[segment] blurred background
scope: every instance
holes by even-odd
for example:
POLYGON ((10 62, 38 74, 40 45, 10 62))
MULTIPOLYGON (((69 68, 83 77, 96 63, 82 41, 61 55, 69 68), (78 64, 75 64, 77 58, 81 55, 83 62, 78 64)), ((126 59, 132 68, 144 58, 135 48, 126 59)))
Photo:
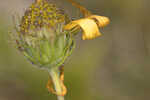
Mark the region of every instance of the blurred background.
MULTIPOLYGON (((150 100, 150 67, 149 69, 150 63, 150 12, 149 14, 150 6, 150 0, 75 0, 87 8, 95 14, 100 15, 107 16, 112 20, 109 26, 101 30, 104 36, 88 41, 83 41, 80 36, 77 36, 77 44, 76 48, 73 53, 67 61, 65 65, 65 84, 68 89, 68 93, 65 98, 68 100, 150 100)), ((16 13, 22 15, 26 7, 28 7, 35 0, 0 0, 0 100, 56 100, 56 97, 52 94, 48 93, 46 86, 48 79, 48 72, 38 69, 34 67, 13 47, 11 42, 8 37, 8 32, 13 28, 12 19, 12 15, 16 13)), ((69 3, 65 0, 50 0, 65 9, 65 11, 71 16, 69 17, 75 18, 79 16, 79 10, 74 7, 69 3)))

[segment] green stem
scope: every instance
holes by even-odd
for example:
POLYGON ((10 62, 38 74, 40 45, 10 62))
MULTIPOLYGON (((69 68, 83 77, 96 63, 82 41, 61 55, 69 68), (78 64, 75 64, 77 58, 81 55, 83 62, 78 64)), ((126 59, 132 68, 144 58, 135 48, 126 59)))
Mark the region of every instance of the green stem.
MULTIPOLYGON (((62 89, 60 79, 60 73, 58 68, 52 68, 49 72, 50 76, 52 79, 54 86, 55 90, 57 94, 61 94, 62 93, 62 89)), ((64 96, 57 96, 58 100, 64 100, 64 96)))

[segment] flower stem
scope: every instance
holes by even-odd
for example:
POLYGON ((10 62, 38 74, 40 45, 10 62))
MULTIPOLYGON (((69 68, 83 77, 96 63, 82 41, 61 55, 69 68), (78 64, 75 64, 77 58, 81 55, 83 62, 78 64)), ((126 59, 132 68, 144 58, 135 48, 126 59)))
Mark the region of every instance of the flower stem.
MULTIPOLYGON (((60 79, 60 75, 59 68, 52 68, 49 72, 51 78, 53 82, 55 90, 57 94, 61 94, 62 93, 62 89, 60 79)), ((64 100, 64 96, 61 96, 57 95, 58 100, 64 100)))

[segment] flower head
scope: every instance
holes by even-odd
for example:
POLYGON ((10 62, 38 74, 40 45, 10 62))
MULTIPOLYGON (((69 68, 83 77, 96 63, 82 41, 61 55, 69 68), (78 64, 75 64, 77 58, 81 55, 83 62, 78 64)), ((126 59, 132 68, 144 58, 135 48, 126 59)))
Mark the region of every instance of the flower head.
POLYGON ((71 36, 71 34, 67 33, 68 31, 63 30, 63 26, 69 21, 69 19, 66 14, 62 10, 58 8, 53 4, 49 2, 47 1, 49 0, 39 0, 39 2, 36 2, 34 3, 28 8, 26 10, 23 17, 22 16, 21 20, 16 27, 15 40, 18 48, 25 56, 29 60, 34 64, 39 66, 43 68, 47 68, 49 69, 52 67, 57 67, 63 64, 65 60, 71 53, 74 46, 74 42, 71 36))
POLYGON ((77 20, 71 21, 68 17, 64 12, 64 11, 58 8, 53 4, 48 1, 50 0, 36 0, 36 2, 32 3, 30 7, 26 9, 25 13, 24 14, 18 22, 15 26, 16 32, 14 33, 13 38, 15 38, 16 45, 18 49, 22 52, 27 59, 34 64, 49 71, 52 79, 48 82, 47 88, 53 93, 57 95, 64 96, 66 93, 66 88, 63 83, 64 79, 64 75, 63 68, 59 69, 64 62, 67 57, 71 54, 75 44, 74 43, 73 39, 74 33, 77 33, 81 28, 83 31, 82 39, 84 40, 88 39, 93 39, 101 35, 99 28, 101 28, 109 24, 109 18, 102 16, 94 15, 89 11, 85 8, 79 4, 71 0, 67 0, 69 1, 75 6, 80 9, 84 16, 85 17, 77 20), (56 86, 55 87, 56 93, 54 90, 52 85, 56 86))

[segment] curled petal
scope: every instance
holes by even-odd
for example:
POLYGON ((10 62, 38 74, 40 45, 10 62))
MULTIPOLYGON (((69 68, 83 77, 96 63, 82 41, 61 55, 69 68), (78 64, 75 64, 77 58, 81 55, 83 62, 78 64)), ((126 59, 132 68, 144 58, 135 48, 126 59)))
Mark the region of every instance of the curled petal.
POLYGON ((84 40, 89 39, 87 40, 95 38, 101 35, 101 32, 100 34, 99 29, 95 21, 91 19, 87 18, 82 18, 84 19, 81 19, 73 21, 65 26, 64 29, 66 30, 70 30, 76 27, 80 26, 83 31, 82 39, 84 40))
POLYGON ((84 16, 85 17, 92 15, 91 14, 91 12, 86 9, 86 8, 82 6, 77 2, 76 2, 73 0, 66 0, 72 3, 71 4, 77 8, 79 8, 81 12, 84 16))
POLYGON ((66 30, 70 30, 74 32, 75 30, 79 30, 80 26, 83 31, 82 39, 84 40, 88 39, 92 39, 97 37, 101 35, 100 31, 99 33, 99 28, 103 27, 109 24, 110 21, 108 17, 95 15, 92 15, 92 13, 86 9, 86 8, 82 6, 78 3, 73 0, 67 0, 72 3, 72 5, 80 9, 81 13, 83 14, 85 18, 84 18, 77 20, 73 21, 65 26, 64 29, 66 30))
POLYGON ((90 18, 96 21, 96 22, 99 27, 103 27, 109 24, 110 21, 108 17, 95 15, 92 15, 87 18, 90 18))

